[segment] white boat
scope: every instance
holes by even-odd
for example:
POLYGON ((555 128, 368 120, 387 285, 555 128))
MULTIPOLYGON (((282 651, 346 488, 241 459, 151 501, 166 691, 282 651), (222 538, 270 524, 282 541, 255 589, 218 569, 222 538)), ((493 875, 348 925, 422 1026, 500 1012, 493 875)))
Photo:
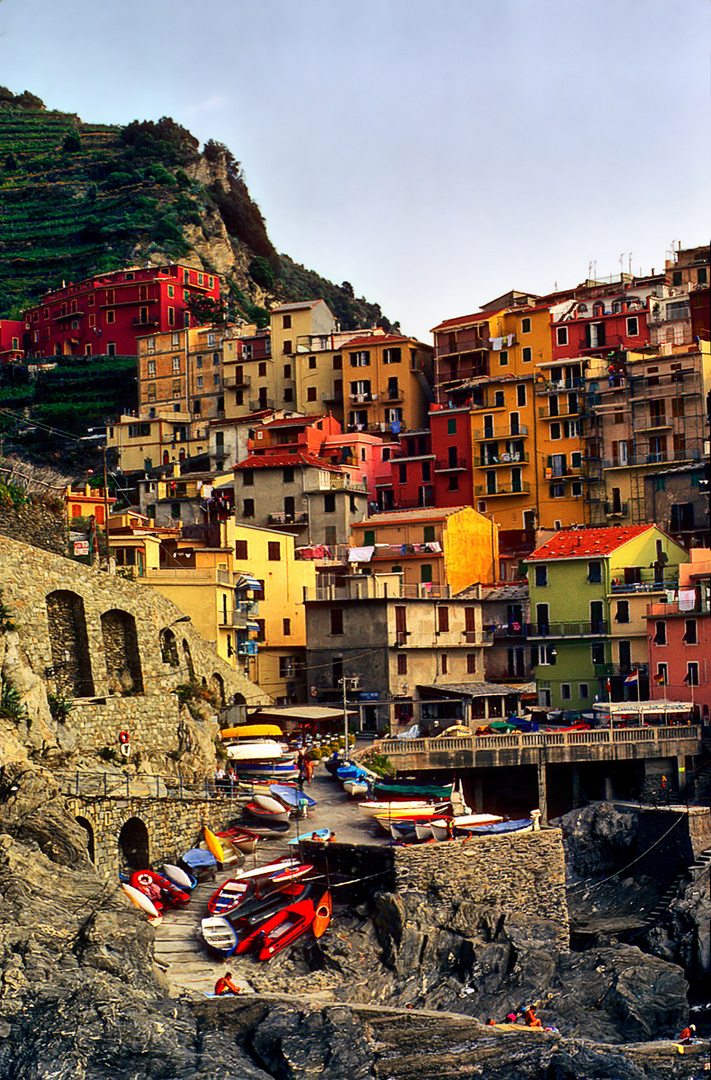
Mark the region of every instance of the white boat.
POLYGON ((285 757, 283 745, 271 739, 243 741, 226 745, 226 752, 229 759, 234 762, 245 762, 249 761, 260 762, 274 761, 285 757))
POLYGON ((367 795, 368 791, 368 783, 360 780, 348 780, 343 783, 343 788, 346 793, 353 797, 362 797, 367 795))
POLYGON ((469 814, 456 817, 443 817, 432 819, 429 823, 433 839, 438 840, 445 840, 452 837, 455 829, 466 829, 476 833, 477 827, 483 827, 498 824, 504 820, 501 816, 486 814, 469 814))
POLYGON ((380 815, 387 815, 394 818, 407 817, 409 813, 417 811, 431 812, 433 814, 444 814, 450 806, 450 802, 442 802, 432 803, 425 800, 398 800, 390 802, 363 802, 358 804, 359 809, 365 817, 374 818, 380 815))

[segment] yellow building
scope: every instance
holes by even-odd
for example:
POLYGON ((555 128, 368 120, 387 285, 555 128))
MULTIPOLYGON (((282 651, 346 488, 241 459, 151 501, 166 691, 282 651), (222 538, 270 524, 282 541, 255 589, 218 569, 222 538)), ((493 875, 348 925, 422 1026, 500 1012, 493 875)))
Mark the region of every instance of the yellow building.
POLYGON ((125 473, 148 471, 162 464, 176 463, 208 452, 208 438, 203 424, 197 425, 193 424, 190 414, 185 411, 155 407, 155 416, 138 417, 124 414, 107 427, 107 447, 115 452, 115 464, 125 473))
POLYGON ((272 697, 285 703, 304 699, 305 614, 303 603, 304 589, 315 585, 315 563, 296 559, 293 535, 234 523, 233 519, 191 527, 191 538, 183 537, 181 530, 130 525, 123 519, 114 519, 110 546, 119 572, 157 589, 182 609, 205 640, 214 642, 218 654, 235 668, 243 668, 246 675, 272 697))
POLYGON ((363 522, 352 526, 352 546, 350 560, 375 573, 402 573, 403 588, 411 590, 411 595, 436 595, 438 590, 448 587, 454 594, 477 582, 490 583, 495 582, 498 551, 498 525, 471 507, 438 509, 433 507, 414 510, 394 511, 375 515, 363 522))

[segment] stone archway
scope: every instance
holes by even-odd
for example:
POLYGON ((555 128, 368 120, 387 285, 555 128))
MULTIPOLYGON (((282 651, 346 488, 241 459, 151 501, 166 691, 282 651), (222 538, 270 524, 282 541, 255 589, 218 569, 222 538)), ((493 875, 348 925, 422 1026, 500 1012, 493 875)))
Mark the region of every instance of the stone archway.
POLYGON ((88 819, 82 816, 76 816, 75 821, 87 832, 87 846, 88 856, 91 862, 95 863, 95 843, 94 828, 88 819))
POLYGON ((110 692, 119 694, 136 693, 143 694, 143 680, 135 621, 134 617, 127 612, 117 609, 112 609, 101 614, 101 624, 107 675, 110 692))
POLYGON ((46 603, 52 659, 52 671, 58 693, 71 697, 94 697, 94 688, 83 599, 80 595, 66 590, 57 590, 46 595, 46 603))
POLYGON ((149 868, 150 863, 149 856, 149 846, 148 831, 144 822, 136 817, 131 817, 124 823, 119 833, 118 842, 119 853, 125 863, 133 870, 149 868))

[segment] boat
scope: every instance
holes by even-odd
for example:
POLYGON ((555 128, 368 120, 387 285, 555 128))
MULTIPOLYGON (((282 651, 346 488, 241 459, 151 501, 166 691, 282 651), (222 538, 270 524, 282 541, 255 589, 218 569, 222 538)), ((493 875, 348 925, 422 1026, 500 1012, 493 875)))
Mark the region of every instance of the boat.
POLYGON ((427 807, 410 809, 399 813, 393 806, 388 813, 381 813, 374 815, 373 820, 380 825, 387 831, 390 823, 395 822, 406 824, 414 830, 417 821, 424 822, 430 822, 434 819, 442 818, 442 811, 433 807, 427 807))
POLYGON ((215 834, 223 841, 226 839, 236 848, 245 854, 253 853, 256 849, 259 838, 258 834, 248 829, 236 827, 230 827, 229 829, 215 834))
POLYGON ((248 815, 260 821, 266 821, 273 823, 289 824, 289 810, 284 807, 280 803, 280 809, 276 811, 262 805, 255 798, 255 801, 247 803, 244 808, 248 815))
POLYGON ((190 902, 190 893, 176 885, 168 878, 154 871, 146 869, 132 872, 129 883, 132 888, 139 891, 149 898, 159 912, 165 907, 181 907, 190 902))
POLYGON ((194 889, 197 884, 197 880, 194 875, 188 873, 179 867, 167 863, 163 865, 163 875, 167 878, 181 889, 188 891, 194 889))
POLYGON ((204 840, 208 848, 214 856, 217 862, 224 862, 224 853, 222 845, 220 841, 215 835, 207 826, 203 826, 204 840))
POLYGON ((420 799, 434 801, 447 801, 451 799, 453 792, 454 784, 440 785, 422 783, 406 780, 389 779, 387 781, 377 780, 374 785, 374 798, 378 800, 387 801, 420 799))
POLYGON ((304 841, 324 842, 335 839, 335 833, 329 828, 323 828, 309 833, 303 834, 292 839, 287 842, 290 845, 297 845, 304 841))
MULTIPOLYGON (((302 806, 312 807, 316 805, 317 800, 294 786, 285 784, 272 784, 269 789, 274 798, 285 806, 290 809, 296 809, 302 806)), ((259 801, 259 796, 255 795, 255 800, 259 801)))
POLYGON ((222 958, 226 958, 235 953, 238 943, 237 933, 232 925, 227 919, 217 916, 209 916, 201 919, 201 935, 208 948, 222 958))
POLYGON ((427 811, 423 816, 430 816, 434 814, 443 815, 450 807, 450 803, 446 801, 440 802, 428 802, 424 800, 399 800, 391 802, 363 802, 358 804, 359 811, 366 817, 373 818, 379 815, 388 815, 398 817, 408 816, 415 811, 420 810, 427 811))
POLYGON ((430 826, 433 838, 439 841, 476 833, 480 834, 482 829, 502 822, 503 818, 499 816, 486 814, 470 814, 466 815, 433 818, 430 822, 430 826))
POLYGON ((418 836, 415 822, 404 820, 399 821, 395 820, 389 820, 386 822, 381 822, 386 831, 390 833, 392 839, 398 842, 412 843, 418 840, 418 836))
POLYGON ((273 724, 250 724, 220 730, 219 737, 226 742, 237 740, 253 741, 272 740, 283 741, 284 736, 280 726, 273 724))
POLYGON ((316 908, 312 897, 291 903, 278 912, 261 927, 257 934, 256 946, 259 950, 258 955, 259 960, 266 961, 302 936, 312 926, 316 913, 316 908))
POLYGON ((284 750, 283 745, 272 739, 267 739, 260 741, 246 741, 226 745, 227 756, 236 768, 241 762, 265 762, 278 760, 284 756, 284 750))
POLYGON ((153 903, 151 899, 140 890, 133 887, 128 883, 121 881, 121 889, 130 901, 147 915, 151 921, 160 921, 162 917, 159 910, 153 903))
POLYGON ((501 821, 471 830, 478 835, 499 835, 512 833, 527 832, 533 831, 533 819, 530 818, 505 821, 501 821))
POLYGON ((217 861, 214 856, 210 851, 197 848, 192 848, 182 855, 179 861, 185 871, 195 877, 198 882, 209 877, 214 877, 217 866, 217 861))
MULTIPOLYGON (((258 927, 284 906, 308 895, 311 887, 303 882, 292 883, 259 895, 250 885, 250 895, 244 899, 236 911, 227 916, 233 924, 237 923, 238 934, 244 932, 249 936, 254 928, 258 927)), ((248 947, 245 936, 240 941, 237 948, 238 953, 247 951, 248 947)))
POLYGON ((215 891, 208 901, 207 906, 208 913, 223 916, 235 910, 244 899, 251 885, 261 883, 261 888, 277 888, 290 884, 309 873, 314 868, 308 864, 302 864, 294 859, 284 859, 255 868, 225 882, 215 891))
POLYGON ((332 901, 330 891, 327 890, 323 895, 317 905, 312 925, 312 929, 314 936, 317 940, 323 935, 330 924, 332 916, 332 901))

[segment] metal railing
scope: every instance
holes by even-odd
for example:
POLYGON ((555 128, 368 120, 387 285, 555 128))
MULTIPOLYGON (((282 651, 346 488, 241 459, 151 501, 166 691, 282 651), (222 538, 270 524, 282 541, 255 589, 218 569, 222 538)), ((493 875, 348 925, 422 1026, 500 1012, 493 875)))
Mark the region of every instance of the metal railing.
POLYGON ((524 437, 528 435, 528 426, 520 424, 516 427, 512 425, 492 427, 484 426, 483 432, 479 433, 475 432, 473 436, 475 440, 480 441, 484 439, 506 439, 524 437))
POLYGON ((527 637, 573 637, 606 635, 609 631, 609 624, 605 619, 593 622, 538 623, 528 624, 527 631, 527 637))
POLYGON ((252 786, 229 781, 217 782, 211 777, 199 782, 187 782, 180 776, 165 776, 146 774, 123 774, 104 772, 61 771, 53 773, 63 795, 73 797, 116 799, 134 798, 189 799, 209 800, 228 797, 235 800, 249 795, 252 786))
POLYGON ((566 746, 664 741, 681 739, 698 741, 701 737, 701 728, 696 725, 675 725, 669 726, 602 729, 586 731, 547 732, 460 736, 453 738, 403 739, 387 738, 380 744, 389 757, 419 753, 470 751, 505 749, 521 749, 533 747, 566 746))
POLYGON ((490 490, 488 485, 477 485, 475 488, 475 495, 483 497, 493 497, 499 495, 507 495, 530 494, 530 484, 527 482, 522 482, 517 485, 513 484, 502 484, 498 482, 495 490, 490 490))

